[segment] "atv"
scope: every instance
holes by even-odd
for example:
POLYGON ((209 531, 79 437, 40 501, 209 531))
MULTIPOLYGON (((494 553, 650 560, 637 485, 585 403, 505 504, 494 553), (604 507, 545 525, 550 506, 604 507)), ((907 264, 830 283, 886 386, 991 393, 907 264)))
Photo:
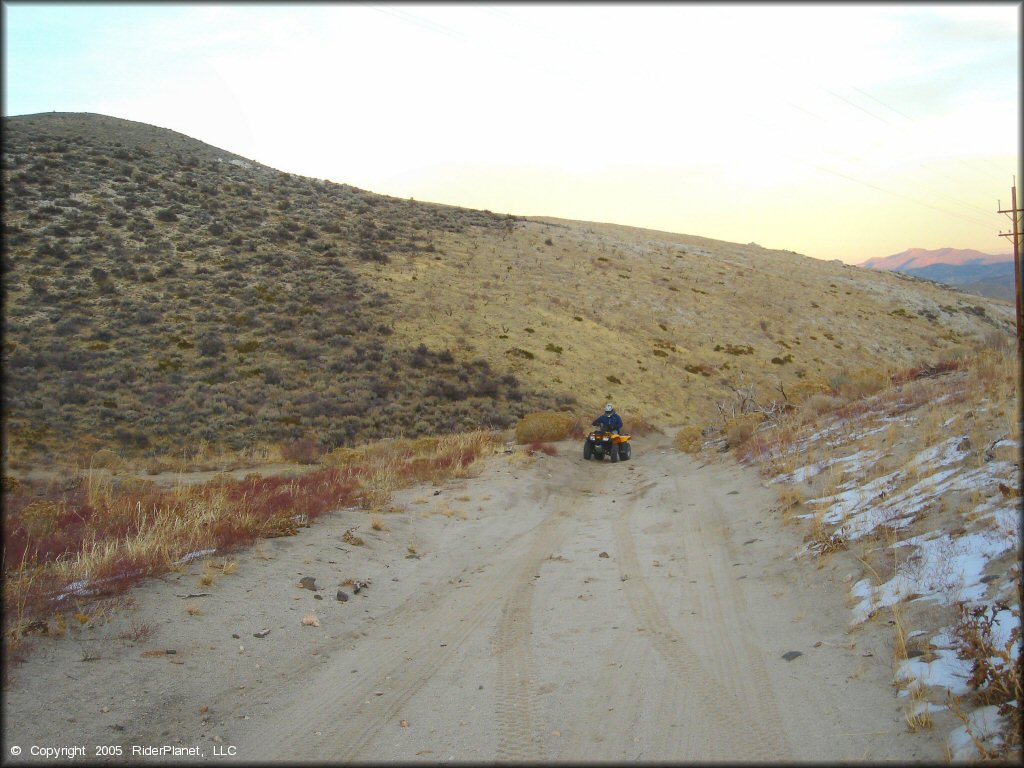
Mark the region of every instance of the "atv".
POLYGON ((583 459, 588 460, 594 458, 600 461, 606 454, 612 462, 629 460, 631 453, 630 435, 625 435, 599 430, 595 430, 590 433, 585 440, 583 448, 583 459))

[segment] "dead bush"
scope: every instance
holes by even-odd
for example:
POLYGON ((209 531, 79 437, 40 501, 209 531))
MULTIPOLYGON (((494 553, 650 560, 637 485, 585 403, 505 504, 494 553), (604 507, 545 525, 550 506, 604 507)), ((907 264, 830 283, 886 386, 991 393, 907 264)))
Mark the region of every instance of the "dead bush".
POLYGON ((700 450, 703 440, 702 431, 700 427, 695 425, 688 425, 681 428, 677 433, 674 439, 673 443, 677 450, 687 453, 696 453, 700 450))
POLYGON ((973 691, 972 700, 977 705, 996 705, 1000 715, 1006 718, 1007 729, 1002 748, 1008 751, 1020 750, 1022 721, 1019 703, 1022 697, 1021 666, 1012 653, 1021 641, 1020 608, 1002 609, 994 604, 972 608, 960 603, 960 618, 953 631, 958 643, 957 655, 972 664, 972 674, 968 681, 973 691), (997 641, 993 629, 1001 612, 1011 615, 1017 622, 1002 645, 997 641))
POLYGON ((317 464, 320 460, 321 454, 321 450, 317 440, 313 438, 302 438, 297 440, 292 441, 282 444, 280 448, 282 457, 287 461, 305 465, 317 464))
POLYGON ((856 371, 849 375, 840 377, 838 389, 840 396, 846 399, 858 399, 868 397, 890 387, 890 378, 886 372, 877 368, 868 368, 856 371))
POLYGON ((840 406, 842 401, 840 399, 829 394, 821 393, 809 396, 800 406, 800 413, 807 417, 816 418, 834 411, 840 406))
POLYGON ((105 469, 116 470, 121 468, 123 464, 123 460, 114 451, 107 449, 102 449, 95 452, 91 459, 91 467, 99 469, 105 469))
POLYGON ((578 419, 568 414, 545 411, 528 414, 521 418, 516 427, 515 434, 516 443, 523 444, 553 442, 565 439, 578 419))
POLYGON ((735 448, 741 445, 751 438, 756 430, 763 420, 762 414, 744 414, 727 420, 723 430, 726 436, 729 447, 735 448))
POLYGON ((785 394, 790 402, 797 404, 803 403, 813 396, 821 394, 829 395, 833 390, 824 379, 818 378, 806 378, 796 382, 785 390, 785 394))
POLYGON ((654 433, 661 433, 660 429, 650 422, 643 416, 638 414, 623 420, 625 421, 624 428, 626 433, 638 436, 645 436, 654 433))

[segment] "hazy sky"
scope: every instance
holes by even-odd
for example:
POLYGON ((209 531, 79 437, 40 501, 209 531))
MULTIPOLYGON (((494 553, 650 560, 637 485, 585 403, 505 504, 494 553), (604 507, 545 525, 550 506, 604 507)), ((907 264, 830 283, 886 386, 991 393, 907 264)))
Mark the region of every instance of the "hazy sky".
POLYGON ((166 127, 281 170, 345 183, 383 194, 519 214, 612 222, 760 245, 854 263, 916 247, 1010 252, 1007 218, 996 213, 998 198, 1006 209, 1013 175, 1019 175, 1021 4, 549 4, 312 3, 308 4, 76 4, 4 2, 4 116, 51 111, 94 112, 166 127))

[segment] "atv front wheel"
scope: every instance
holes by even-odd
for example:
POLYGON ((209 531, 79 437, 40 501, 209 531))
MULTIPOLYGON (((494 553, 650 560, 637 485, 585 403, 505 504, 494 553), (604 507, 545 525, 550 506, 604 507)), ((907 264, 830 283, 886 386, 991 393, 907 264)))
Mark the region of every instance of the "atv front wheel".
POLYGON ((584 460, 590 460, 592 456, 593 451, 593 447, 589 441, 585 441, 583 448, 583 456, 584 460))
POLYGON ((613 443, 611 446, 609 453, 611 462, 618 462, 620 458, 620 454, 619 452, 620 448, 619 444, 613 443))
POLYGON ((619 459, 623 461, 629 460, 631 456, 631 446, 627 441, 626 443, 622 443, 618 446, 619 450, 619 459))

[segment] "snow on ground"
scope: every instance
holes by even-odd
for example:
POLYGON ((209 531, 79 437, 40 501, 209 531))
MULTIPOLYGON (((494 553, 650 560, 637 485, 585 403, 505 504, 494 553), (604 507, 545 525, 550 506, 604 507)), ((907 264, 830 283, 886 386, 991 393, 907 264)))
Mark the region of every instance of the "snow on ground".
MULTIPOLYGON (((869 577, 853 583, 852 626, 862 623, 880 609, 906 601, 930 601, 945 605, 965 604, 972 609, 999 605, 991 633, 997 648, 1005 648, 1020 623, 1015 587, 1016 572, 986 575, 990 562, 1021 545, 1020 498, 1003 490, 1021 487, 1017 465, 994 459, 993 448, 1022 448, 1019 441, 999 439, 979 459, 980 446, 972 446, 968 435, 959 433, 919 449, 899 466, 880 471, 880 462, 887 457, 869 438, 887 429, 894 420, 910 425, 915 417, 906 413, 895 419, 875 411, 847 420, 836 419, 792 447, 797 456, 846 448, 846 455, 819 459, 769 479, 769 483, 810 484, 816 476, 830 470, 843 480, 831 494, 804 502, 813 512, 799 517, 816 519, 832 528, 831 535, 849 541, 887 533, 898 563, 891 578, 879 584, 869 577), (954 515, 945 519, 958 521, 955 531, 938 528, 900 540, 900 534, 931 514, 940 514, 952 498, 960 499, 954 515), (1010 596, 1017 614, 988 595, 993 580, 999 581, 995 595, 1010 596)), ((973 662, 960 658, 952 627, 943 627, 929 639, 930 654, 900 661, 894 677, 905 697, 913 687, 936 686, 958 696, 968 695, 973 662)), ((967 713, 974 734, 997 746, 1003 719, 993 705, 967 713)), ((961 725, 949 734, 947 743, 953 760, 975 759, 978 754, 967 728, 961 725)), ((917 700, 908 704, 908 713, 945 710, 946 705, 917 700)), ((942 434, 949 435, 955 416, 942 423, 942 434)), ((1019 642, 1012 648, 1011 657, 1019 663, 1019 642)), ((1002 660, 989 660, 998 667, 1002 660)))

